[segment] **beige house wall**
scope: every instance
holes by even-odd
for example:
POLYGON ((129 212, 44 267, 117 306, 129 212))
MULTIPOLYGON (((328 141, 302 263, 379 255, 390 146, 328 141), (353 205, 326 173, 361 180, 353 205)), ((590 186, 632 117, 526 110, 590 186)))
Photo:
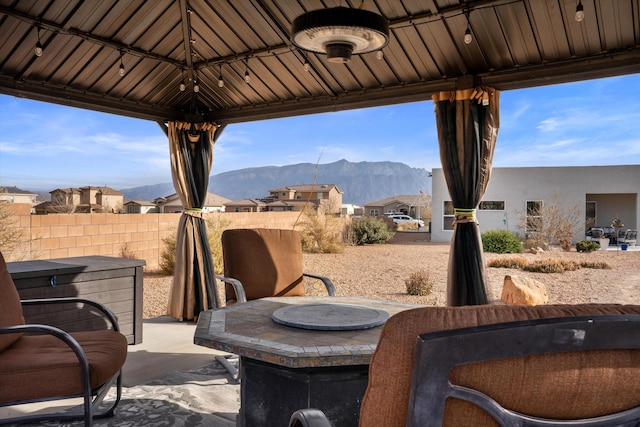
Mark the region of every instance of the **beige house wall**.
MULTIPOLYGON (((25 232, 24 238, 25 243, 20 250, 9 254, 3 254, 8 261, 14 261, 30 259, 48 259, 95 255, 121 257, 125 250, 135 258, 146 260, 146 270, 157 270, 164 245, 162 240, 176 231, 181 214, 103 214, 99 213, 85 214, 18 215, 19 225, 25 232)), ((300 216, 300 212, 260 212, 258 213, 205 213, 204 217, 218 217, 227 219, 230 223, 229 228, 272 228, 291 229, 300 216)))

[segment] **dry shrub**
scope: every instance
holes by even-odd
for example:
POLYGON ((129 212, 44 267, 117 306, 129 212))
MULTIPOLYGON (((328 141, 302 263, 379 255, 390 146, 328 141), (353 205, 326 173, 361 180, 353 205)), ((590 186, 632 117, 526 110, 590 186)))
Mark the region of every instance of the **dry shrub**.
POLYGON ((501 268, 524 269, 528 265, 528 261, 523 257, 504 257, 498 258, 490 261, 488 264, 489 267, 501 268))
POLYGON ((426 296, 430 295, 433 287, 435 283, 435 277, 425 270, 420 270, 413 273, 405 281, 406 288, 409 295, 422 296, 426 296))
POLYGON ((134 259, 135 259, 135 253, 128 242, 124 242, 121 246, 120 248, 119 255, 121 258, 134 259))
POLYGON ((557 259, 548 259, 536 261, 527 265, 523 270, 531 272, 548 273, 562 273, 566 271, 574 271, 580 268, 580 264, 573 261, 557 259))
POLYGON ((610 269, 612 268, 608 263, 600 261, 584 261, 580 262, 580 268, 604 269, 610 269))
POLYGON ((304 252, 311 253, 340 253, 344 252, 343 236, 341 228, 342 224, 340 218, 335 216, 328 212, 328 209, 320 209, 317 211, 309 206, 303 210, 298 222, 294 227, 299 228, 302 238, 302 247, 304 252))

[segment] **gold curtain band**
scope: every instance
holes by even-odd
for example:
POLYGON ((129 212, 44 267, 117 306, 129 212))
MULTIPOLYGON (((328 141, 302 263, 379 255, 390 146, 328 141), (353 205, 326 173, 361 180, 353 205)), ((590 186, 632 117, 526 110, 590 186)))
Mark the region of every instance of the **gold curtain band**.
POLYGON ((470 209, 454 208, 454 213, 455 219, 453 224, 455 225, 457 224, 470 223, 472 222, 478 224, 476 216, 476 209, 470 209))

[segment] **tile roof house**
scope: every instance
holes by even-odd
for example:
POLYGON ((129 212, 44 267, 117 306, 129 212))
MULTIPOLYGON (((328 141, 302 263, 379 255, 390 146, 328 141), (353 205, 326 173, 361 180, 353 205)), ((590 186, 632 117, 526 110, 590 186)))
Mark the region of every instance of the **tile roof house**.
POLYGON ((313 205, 315 209, 322 207, 329 213, 340 214, 342 206, 342 198, 343 192, 334 184, 303 184, 279 187, 269 190, 270 195, 265 199, 270 211, 286 211, 301 210, 309 203, 313 205))
POLYGON ((153 202, 138 200, 131 200, 124 203, 124 207, 125 213, 130 214, 136 214, 157 213, 157 206, 153 202))
POLYGON ((51 196, 51 202, 38 207, 37 213, 123 213, 124 193, 106 186, 84 186, 86 187, 56 189, 50 192, 51 196))
POLYGON ((232 201, 225 204, 225 212, 262 212, 267 210, 266 204, 264 201, 255 199, 239 199, 241 200, 232 201))
POLYGON ((399 212, 419 219, 427 215, 428 211, 431 206, 431 196, 421 192, 420 194, 414 195, 398 195, 375 201, 364 204, 364 216, 380 216, 386 213, 399 212))
POLYGON ((12 210, 28 213, 35 213, 34 207, 37 202, 37 193, 21 189, 15 186, 0 186, 0 203, 7 203, 11 205, 12 210))
MULTIPOLYGON (((168 196, 156 198, 153 203, 158 207, 156 212, 161 213, 179 213, 183 211, 184 207, 180 199, 176 193, 174 193, 168 196)), ((208 192, 204 203, 203 210, 205 212, 225 212, 225 205, 231 201, 231 200, 216 194, 208 192)))

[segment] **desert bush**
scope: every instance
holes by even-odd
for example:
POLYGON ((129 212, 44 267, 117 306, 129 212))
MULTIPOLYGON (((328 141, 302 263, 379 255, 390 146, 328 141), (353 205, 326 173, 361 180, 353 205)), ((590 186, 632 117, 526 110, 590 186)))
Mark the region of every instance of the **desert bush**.
POLYGON ((524 269, 528 265, 528 261, 523 257, 520 256, 516 257, 505 257, 494 259, 487 263, 489 267, 501 268, 524 269))
POLYGON ((578 252, 582 252, 589 253, 596 250, 600 247, 598 243, 596 241, 582 240, 577 242, 576 243, 576 249, 578 252))
POLYGON ((489 230, 481 235, 484 252, 503 253, 523 253, 523 246, 519 236, 515 233, 507 230, 489 230))
POLYGON ((316 210, 310 207, 304 209, 299 220, 294 227, 298 228, 301 234, 303 251, 309 253, 342 253, 344 250, 343 239, 340 219, 323 209, 316 210))
POLYGON ((435 278, 428 271, 424 270, 420 270, 413 273, 405 280, 406 290, 409 295, 422 296, 426 296, 430 295, 433 287, 435 283, 435 278))
POLYGON ((584 261, 580 262, 580 268, 604 269, 610 269, 612 268, 608 263, 600 261, 584 261))
POLYGON ((371 244, 385 243, 393 237, 393 232, 389 227, 384 220, 379 219, 372 217, 364 217, 362 218, 354 219, 351 224, 354 243, 358 245, 371 244))
MULTIPOLYGON (((205 220, 207 231, 207 236, 212 258, 214 263, 214 270, 216 274, 222 274, 224 270, 221 239, 222 232, 231 224, 230 220, 217 215, 208 217, 205 220)), ((175 232, 163 239, 164 246, 162 250, 161 257, 159 264, 159 269, 162 274, 173 275, 175 267, 175 258, 177 243, 177 232, 175 232)))
POLYGON ((554 244, 559 244, 563 250, 568 251, 571 249, 572 238, 584 224, 584 219, 578 206, 565 206, 556 193, 552 199, 541 201, 540 206, 528 205, 526 213, 518 212, 520 220, 519 226, 525 237, 524 244, 525 248, 540 248, 547 250, 554 244))
POLYGON ((121 246, 120 248, 119 255, 121 258, 134 259, 135 257, 135 253, 131 248, 129 242, 124 242, 121 246))
POLYGON ((573 261, 557 259, 548 259, 536 261, 527 265, 523 270, 531 272, 548 273, 562 273, 566 271, 572 271, 576 270, 580 268, 580 264, 573 261))

